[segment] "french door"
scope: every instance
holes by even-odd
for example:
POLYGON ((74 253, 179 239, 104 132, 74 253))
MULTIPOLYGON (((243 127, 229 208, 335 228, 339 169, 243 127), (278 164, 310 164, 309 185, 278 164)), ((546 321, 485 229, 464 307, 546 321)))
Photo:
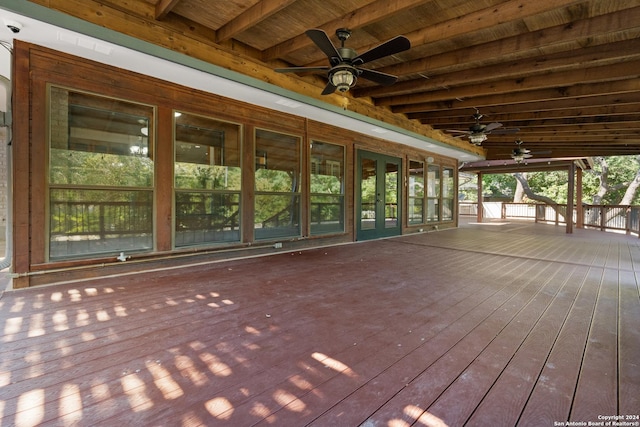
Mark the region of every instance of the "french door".
POLYGON ((359 150, 357 156, 357 162, 358 172, 356 190, 356 240, 364 240, 397 235, 401 234, 401 170, 402 162, 400 158, 359 150))

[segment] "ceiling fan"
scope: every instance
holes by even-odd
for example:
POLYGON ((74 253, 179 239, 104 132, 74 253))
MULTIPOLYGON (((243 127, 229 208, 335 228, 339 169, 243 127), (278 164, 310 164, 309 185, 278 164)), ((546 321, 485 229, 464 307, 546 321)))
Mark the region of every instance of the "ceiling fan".
POLYGON ((469 129, 464 131, 458 130, 447 130, 447 132, 458 133, 462 134, 455 137, 461 137, 468 136, 470 142, 474 145, 479 145, 487 139, 487 135, 492 133, 497 134, 505 134, 518 132, 520 128, 502 128, 503 124, 501 123, 495 122, 487 124, 481 124, 480 120, 484 117, 477 108, 476 111, 473 115, 475 122, 469 129))
POLYGON ((548 154, 552 151, 543 151, 533 152, 526 148, 522 147, 523 141, 519 139, 515 141, 516 144, 516 148, 512 150, 511 154, 511 158, 517 163, 521 163, 526 159, 533 157, 533 154, 548 154))
POLYGON ((273 71, 284 73, 289 72, 310 72, 326 71, 328 76, 328 82, 321 95, 327 95, 333 93, 336 89, 340 92, 344 93, 354 86, 358 76, 382 85, 387 86, 396 82, 398 77, 371 69, 359 68, 363 64, 410 49, 410 42, 405 36, 397 36, 359 55, 355 50, 344 46, 345 42, 351 35, 351 31, 344 28, 336 29, 336 35, 341 42, 341 47, 337 48, 331 41, 326 32, 320 29, 309 29, 305 33, 325 54, 329 60, 330 66, 312 67, 298 67, 278 68, 273 71))
POLYGON ((515 142, 517 146, 516 148, 512 150, 511 156, 513 160, 517 163, 520 163, 526 159, 531 158, 532 156, 531 151, 523 147, 522 146, 523 141, 521 140, 516 140, 515 142))

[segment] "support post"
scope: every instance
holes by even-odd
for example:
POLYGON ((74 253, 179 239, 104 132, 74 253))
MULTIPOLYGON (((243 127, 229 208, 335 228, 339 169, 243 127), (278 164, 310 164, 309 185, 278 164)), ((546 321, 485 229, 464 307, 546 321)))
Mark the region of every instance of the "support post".
POLYGON ((482 174, 480 171, 477 175, 477 201, 478 199, 477 206, 477 222, 480 223, 483 221, 483 195, 482 178, 482 174))
POLYGON ((584 220, 583 199, 582 176, 582 168, 578 167, 576 170, 576 228, 584 228, 584 220))
POLYGON ((573 231, 573 215, 574 205, 575 183, 575 172, 576 168, 574 162, 570 162, 568 169, 568 182, 567 205, 567 211, 565 215, 566 225, 566 233, 570 235, 573 231))

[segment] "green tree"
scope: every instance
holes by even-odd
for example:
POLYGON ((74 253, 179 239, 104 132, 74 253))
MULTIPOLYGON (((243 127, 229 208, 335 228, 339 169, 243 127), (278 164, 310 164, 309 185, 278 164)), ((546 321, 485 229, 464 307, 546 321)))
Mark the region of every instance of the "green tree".
POLYGON ((614 156, 612 157, 598 157, 594 158, 594 168, 586 173, 585 175, 592 178, 591 182, 592 188, 588 196, 585 192, 585 199, 590 198, 593 204, 638 204, 640 200, 637 194, 638 186, 640 183, 640 156, 614 156))
MULTIPOLYGON (((611 157, 595 157, 593 169, 584 171, 582 182, 583 200, 592 204, 623 205, 640 204, 640 195, 638 191, 640 187, 640 156, 613 156, 611 157)), ((534 172, 517 174, 489 174, 483 175, 483 191, 485 195, 513 195, 514 201, 523 202, 530 200, 562 204, 567 203, 568 191, 567 183, 568 179, 567 171, 547 171, 545 172, 534 172)))
POLYGON ((516 187, 516 182, 515 177, 511 174, 487 174, 482 177, 483 195, 484 197, 491 196, 508 196, 513 197, 516 187))

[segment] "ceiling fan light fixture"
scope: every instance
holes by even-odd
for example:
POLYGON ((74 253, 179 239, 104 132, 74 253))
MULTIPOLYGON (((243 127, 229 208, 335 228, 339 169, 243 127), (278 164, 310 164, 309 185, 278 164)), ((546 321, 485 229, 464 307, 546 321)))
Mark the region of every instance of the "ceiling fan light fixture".
POLYGON ((469 139, 471 143, 475 145, 479 145, 487 139, 487 136, 483 133, 479 133, 481 134, 473 134, 469 135, 469 139))
POLYGON ((356 77, 354 72, 349 68, 341 68, 333 72, 330 76, 330 80, 332 85, 336 87, 338 91, 343 92, 343 93, 347 91, 354 85, 356 81, 356 77))

